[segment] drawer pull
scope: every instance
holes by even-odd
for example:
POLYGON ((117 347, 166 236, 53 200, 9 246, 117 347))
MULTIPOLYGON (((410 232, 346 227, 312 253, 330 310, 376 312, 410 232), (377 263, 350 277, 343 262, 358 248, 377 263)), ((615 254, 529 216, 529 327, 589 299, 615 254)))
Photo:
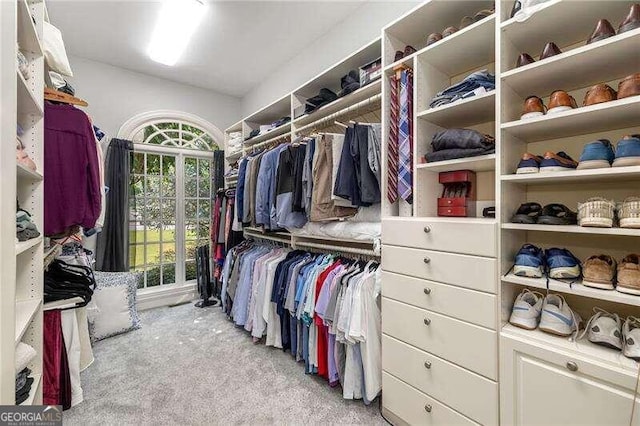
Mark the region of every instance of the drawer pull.
POLYGON ((425 264, 429 264, 431 260, 429 257, 425 257, 423 260, 425 264))
POLYGON ((430 363, 432 362, 427 361, 426 360, 424 364, 425 368, 430 369, 432 364, 430 363))
POLYGON ((424 228, 424 232, 426 233, 430 233, 431 232, 431 228, 429 226, 425 226, 424 228))
POLYGON ((428 326, 429 325, 431 324, 431 320, 429 318, 425 318, 424 320, 424 324, 428 326))
POLYGON ((429 288, 424 288, 424 294, 428 295, 432 293, 430 292, 433 291, 429 288))
POLYGON ((426 412, 430 413, 432 410, 432 406, 430 404, 426 404, 424 408, 426 412))
POLYGON ((573 371, 573 372, 578 371, 578 366, 575 362, 571 361, 567 362, 566 366, 568 370, 573 371))

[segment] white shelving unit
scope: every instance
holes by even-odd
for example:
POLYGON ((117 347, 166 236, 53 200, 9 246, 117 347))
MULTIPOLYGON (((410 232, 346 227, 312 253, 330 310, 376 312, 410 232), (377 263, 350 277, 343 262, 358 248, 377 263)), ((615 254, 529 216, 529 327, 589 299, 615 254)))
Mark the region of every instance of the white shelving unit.
MULTIPOLYGON (((629 12, 631 1, 579 1, 551 0, 522 23, 508 17, 513 1, 502 0, 497 46, 500 50, 498 116, 501 144, 499 158, 501 172, 498 186, 500 233, 500 320, 501 424, 514 424, 522 421, 522 413, 532 413, 540 407, 550 407, 546 412, 528 416, 527 421, 533 423, 566 423, 569 410, 574 423, 599 423, 605 416, 608 424, 640 424, 640 418, 630 419, 635 382, 640 364, 623 356, 621 352, 593 344, 585 337, 576 341, 535 330, 529 331, 512 326, 508 322, 515 297, 525 288, 541 292, 561 294, 586 323, 596 306, 624 317, 639 314, 640 296, 584 286, 579 279, 575 282, 519 277, 510 272, 515 255, 523 244, 530 243, 545 249, 553 247, 567 248, 582 261, 592 255, 609 254, 619 261, 628 253, 638 253, 640 231, 635 229, 516 224, 509 222, 519 205, 526 202, 562 203, 576 212, 578 203, 600 196, 620 202, 628 196, 640 196, 640 167, 619 167, 517 175, 515 171, 520 158, 526 152, 543 155, 546 151, 564 151, 577 161, 585 144, 601 138, 609 139, 615 145, 623 135, 640 133, 640 95, 585 107, 581 101, 591 85, 603 82, 616 89, 619 80, 640 70, 640 30, 631 31, 587 45, 586 41, 598 19, 606 18, 616 26, 629 12), (579 107, 565 112, 522 121, 520 116, 525 98, 536 94, 548 105, 550 92, 560 89, 566 91, 576 99, 579 107), (564 53, 525 66, 514 68, 519 53, 528 53, 535 58, 549 40, 555 42, 564 53), (554 383, 545 394, 532 392, 536 378, 543 378, 554 383), (577 402, 569 398, 563 400, 565 413, 555 403, 561 395, 570 395, 580 393, 582 410, 574 410, 577 402), (590 396, 595 389, 601 392, 596 400, 590 396)), ((640 404, 636 394, 636 411, 640 404)))
POLYGON ((18 243, 15 237, 16 198, 22 208, 30 213, 39 231, 43 233, 43 176, 44 58, 40 41, 45 13, 45 3, 41 0, 11 0, 0 2, 0 47, 3 55, 0 86, 0 140, 2 140, 0 158, 0 172, 2 179, 0 190, 3 241, 0 246, 1 255, 0 266, 4 278, 0 286, 0 404, 12 406, 15 402, 15 347, 21 341, 33 347, 39 355, 29 364, 34 380, 29 397, 23 404, 42 404, 42 357, 43 241, 42 237, 18 243), (24 133, 20 138, 30 158, 36 163, 38 171, 34 172, 16 163, 15 156, 16 124, 20 125, 24 133), (29 78, 25 79, 18 69, 16 59, 16 44, 29 61, 29 78))

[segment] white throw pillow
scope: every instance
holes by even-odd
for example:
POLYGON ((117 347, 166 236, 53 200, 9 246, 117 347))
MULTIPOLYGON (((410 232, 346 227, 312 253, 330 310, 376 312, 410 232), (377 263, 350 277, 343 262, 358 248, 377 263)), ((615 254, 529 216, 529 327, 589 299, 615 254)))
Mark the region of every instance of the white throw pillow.
POLYGON ((45 58, 47 63, 52 70, 57 72, 66 76, 72 77, 73 75, 66 52, 62 35, 59 29, 45 21, 44 24, 44 46, 43 46, 45 58))
POLYGON ((22 342, 19 342, 15 352, 15 370, 16 374, 25 369, 37 355, 37 353, 34 348, 29 345, 22 342))
POLYGON ((92 341, 98 341, 119 334, 140 328, 140 322, 137 311, 136 298, 137 284, 140 278, 141 273, 115 272, 103 272, 95 271, 96 287, 92 299, 91 305, 96 305, 91 309, 87 309, 90 333, 92 341))

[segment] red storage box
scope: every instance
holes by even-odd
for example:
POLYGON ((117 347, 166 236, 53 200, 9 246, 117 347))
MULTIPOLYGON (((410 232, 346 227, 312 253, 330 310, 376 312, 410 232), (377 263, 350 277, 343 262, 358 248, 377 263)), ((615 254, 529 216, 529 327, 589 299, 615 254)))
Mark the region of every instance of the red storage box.
POLYGON ((476 195, 476 174, 472 171, 464 170, 459 171, 443 172, 439 173, 439 182, 444 185, 442 196, 437 201, 437 212, 438 216, 453 217, 470 217, 475 216, 476 206, 475 207, 476 195))

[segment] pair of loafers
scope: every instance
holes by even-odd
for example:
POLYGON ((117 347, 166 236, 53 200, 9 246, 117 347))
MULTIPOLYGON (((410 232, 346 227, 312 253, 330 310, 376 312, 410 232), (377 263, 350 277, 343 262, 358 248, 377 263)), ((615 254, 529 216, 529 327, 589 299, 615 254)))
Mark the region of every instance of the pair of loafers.
POLYGON ((494 10, 485 9, 477 12, 473 17, 469 16, 464 16, 461 20, 459 27, 451 26, 448 27, 443 30, 442 33, 431 33, 427 38, 426 46, 428 46, 441 40, 468 26, 485 18, 493 14, 494 10))

